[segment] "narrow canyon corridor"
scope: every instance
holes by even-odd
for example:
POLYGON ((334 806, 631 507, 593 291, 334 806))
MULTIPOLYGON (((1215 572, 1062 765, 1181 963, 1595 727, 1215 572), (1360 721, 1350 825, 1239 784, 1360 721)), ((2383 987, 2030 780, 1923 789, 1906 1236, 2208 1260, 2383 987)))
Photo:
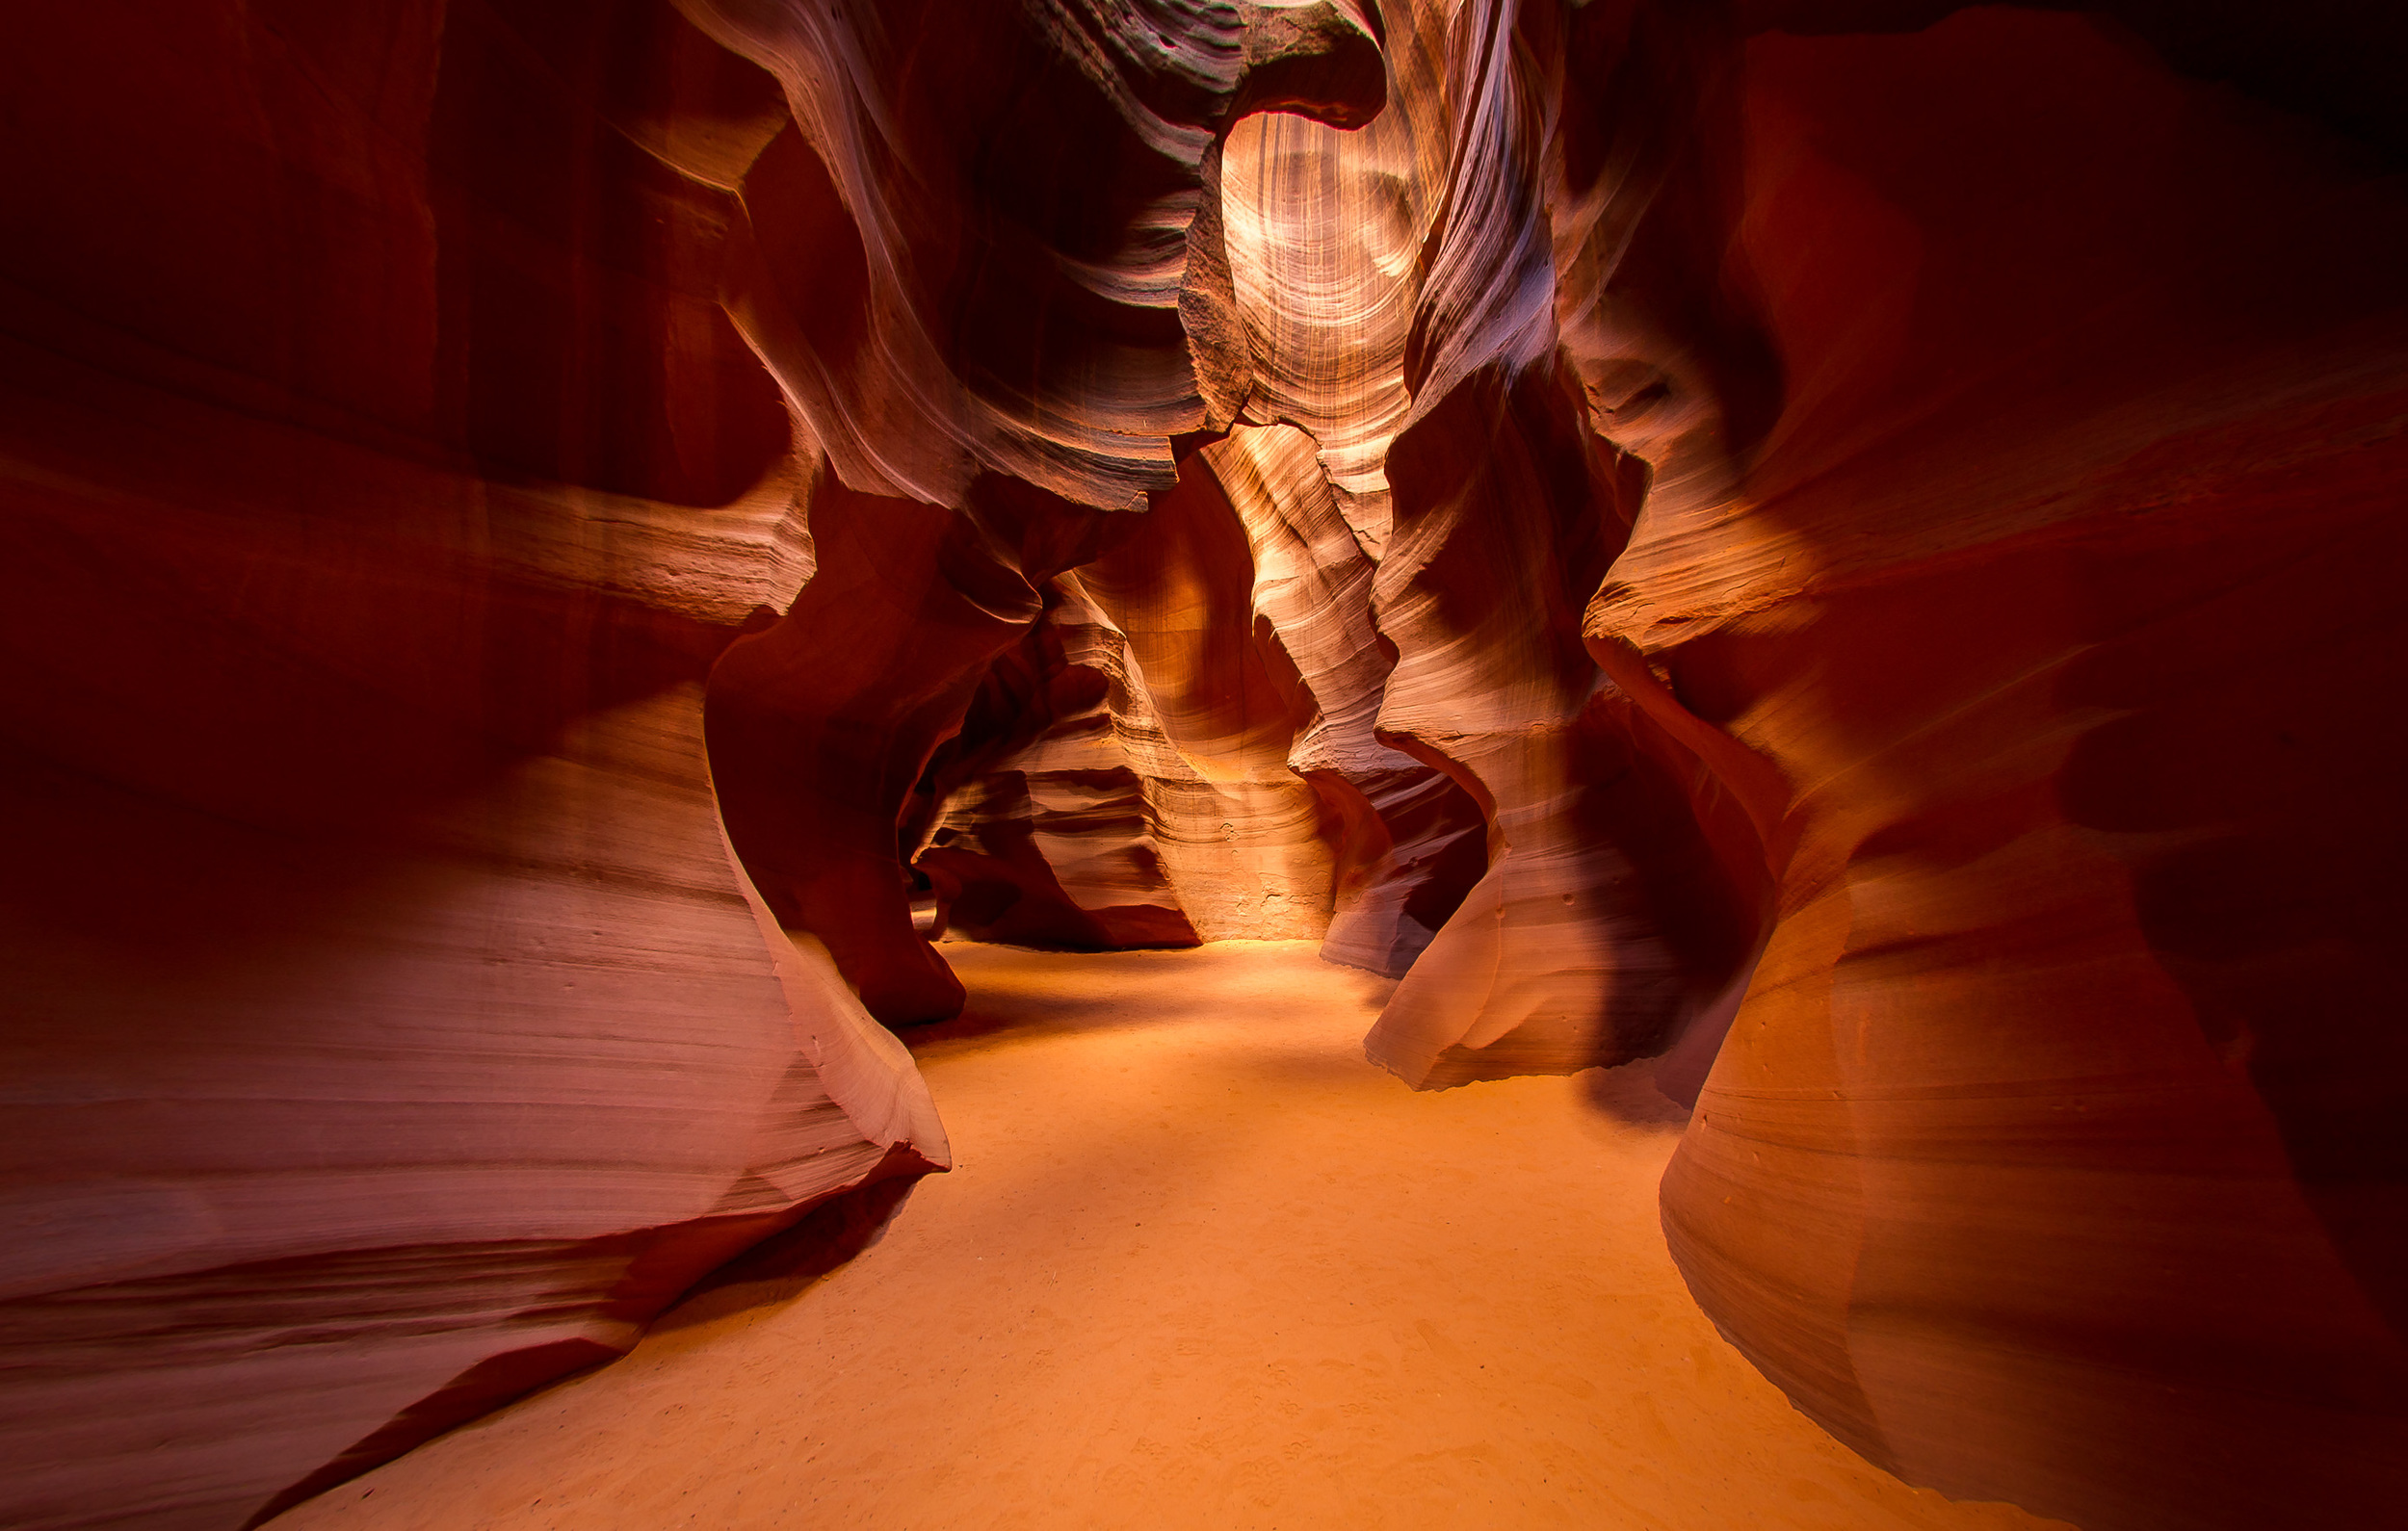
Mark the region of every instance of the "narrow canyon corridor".
POLYGON ((849 1531, 1139 1526, 2389 1531, 2408 1505, 2408 4, 2357 0, 97 0, 14 9, 0 78, 0 1531, 849 1531))
POLYGON ((1655 1188, 1686 1115, 1646 1082, 1646 1067, 1410 1093, 1363 1058, 1361 1037, 1391 983, 1321 961, 1309 943, 1234 942, 1188 951, 1067 954, 947 945, 971 997, 962 1019, 911 1038, 955 1146, 955 1170, 918 1181, 878 1244, 817 1281, 745 1269, 666 1314, 630 1356, 468 1424, 271 1522, 279 1531, 661 1531, 671 1528, 1580 1527, 1633 1531, 2020 1531, 2060 1523, 1905 1486, 1830 1440, 1722 1341, 1684 1288, 1658 1227, 1655 1188))

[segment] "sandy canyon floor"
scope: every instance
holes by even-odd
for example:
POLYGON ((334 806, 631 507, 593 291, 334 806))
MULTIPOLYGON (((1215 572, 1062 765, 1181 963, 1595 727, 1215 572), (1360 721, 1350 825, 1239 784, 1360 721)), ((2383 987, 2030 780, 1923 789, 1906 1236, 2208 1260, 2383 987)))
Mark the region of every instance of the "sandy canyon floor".
POLYGON ((1419 1095, 1363 1060, 1360 1040, 1389 985, 1321 962, 1308 944, 1229 943, 1194 951, 1066 955, 949 945, 972 999, 963 1020, 911 1037, 952 1136, 959 1167, 918 1183, 879 1241, 833 1272, 812 1278, 759 1261, 671 1311, 628 1359, 525 1399, 288 1513, 275 1531, 661 1531, 674 1527, 1586 1527, 1841 1531, 2056 1526, 2008 1506, 1954 1503, 1867 1466, 1798 1413, 1720 1338, 1688 1295, 1660 1233, 1655 1190, 1682 1115, 1634 1071, 1500 1082, 1419 1095))

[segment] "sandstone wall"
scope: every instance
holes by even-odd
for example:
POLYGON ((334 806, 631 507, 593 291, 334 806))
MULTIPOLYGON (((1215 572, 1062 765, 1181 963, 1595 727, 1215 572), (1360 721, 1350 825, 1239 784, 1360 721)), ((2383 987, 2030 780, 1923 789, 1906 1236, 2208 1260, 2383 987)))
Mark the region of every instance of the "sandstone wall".
POLYGON ((666 11, 602 7, 571 26, 532 7, 64 9, 13 29, 0 288, 0 468, 7 823, 5 1236, 1 1236, 0 1519, 13 1525, 237 1526, 536 1384, 615 1354, 695 1277, 839 1191, 946 1164, 944 1135, 908 1058, 836 980, 826 957, 772 923, 719 827, 700 715, 711 662, 747 623, 787 607, 812 567, 785 408, 714 300, 728 195, 663 157, 741 139, 775 93, 666 11))
POLYGON ((1807 1414, 1906 1479, 2108 1528, 2384 1524, 2408 1483, 2408 1100, 2388 976, 2406 834, 2395 780, 2408 341, 2396 26, 2334 8, 1480 0, 1294 4, 438 0, 333 8, 279 3, 49 13, 0 63, 13 130, 0 171, 0 447, 10 821, 9 1238, 0 1257, 10 1518, 31 1524, 236 1525, 543 1378, 606 1356, 708 1266, 847 1189, 944 1165, 944 1136, 892 1025, 960 1008, 936 933, 1074 947, 1297 935, 1400 981, 1367 1048, 1416 1087, 1634 1063, 1696 1110, 1662 1191, 1665 1233, 1701 1306, 1807 1414))

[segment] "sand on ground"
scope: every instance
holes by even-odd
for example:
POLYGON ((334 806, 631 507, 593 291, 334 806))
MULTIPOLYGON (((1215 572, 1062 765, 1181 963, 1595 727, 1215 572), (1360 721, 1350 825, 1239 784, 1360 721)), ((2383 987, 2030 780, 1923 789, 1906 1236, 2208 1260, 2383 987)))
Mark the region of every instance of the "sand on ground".
POLYGON ((1799 1414, 1717 1334, 1688 1294, 1660 1233, 1657 1187, 1681 1114, 1633 1073, 1499 1081, 1419 1095, 1364 1060, 1360 1040, 1389 984, 1321 962, 1308 943, 1228 943, 1191 951, 1072 955, 948 945, 972 998, 964 1020, 911 1035, 959 1163, 916 1186, 878 1242, 828 1275, 741 1278, 688 1299, 623 1360, 470 1423, 276 1519, 275 1531, 666 1531, 669 1528, 1479 1527, 2013 1531, 2057 1525, 2005 1505, 1954 1503, 1870 1466, 1799 1414))

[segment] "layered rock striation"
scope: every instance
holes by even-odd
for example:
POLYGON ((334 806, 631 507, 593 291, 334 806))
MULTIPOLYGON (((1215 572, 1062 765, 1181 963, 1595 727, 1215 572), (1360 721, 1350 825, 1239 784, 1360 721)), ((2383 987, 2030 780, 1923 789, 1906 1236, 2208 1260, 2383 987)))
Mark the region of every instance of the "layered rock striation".
POLYGON ((1907 1480, 2111 1529, 2382 1523, 2408 1484, 2408 1058, 2384 1017, 2403 835, 2386 699, 2398 689, 2408 229, 2380 23, 2271 10, 1531 0, 802 5, 784 0, 403 1, 50 14, 9 56, 0 315, 8 709, 10 1226, 0 1269, 13 1522, 237 1527, 521 1388, 607 1356, 709 1266, 842 1195, 946 1164, 943 1129, 891 1026, 952 1016, 963 999, 934 936, 1087 948, 1276 936, 1400 979, 1366 1046, 1416 1087, 1636 1063, 1695 1111, 1662 1190, 1664 1233, 1700 1306, 1816 1421, 1907 1480))
POLYGON ((0 1236, 0 1519, 13 1525, 238 1527, 552 1376, 612 1357, 698 1275, 842 1192, 947 1164, 945 1136, 908 1057, 840 982, 824 952, 779 930, 721 835, 702 732, 703 685, 716 656, 811 577, 807 493, 781 401, 716 302, 718 253, 735 204, 711 179, 776 95, 669 12, 606 7, 571 27, 533 7, 64 10, 24 25, 9 53, 0 446, 10 702, 0 786, 8 818, 5 1236, 0 1236))
MULTIPOLYGON (((989 670, 1041 617, 1053 580, 1093 563, 1098 609, 1136 608, 1118 625, 1135 653, 1200 632, 1185 613, 1156 610, 1177 573, 1147 550, 1166 536, 1207 583, 1243 577, 1210 557, 1226 540, 1146 531, 1131 512, 1165 504, 1181 529, 1201 524, 1176 508, 1210 490, 1179 468, 1175 448, 1228 418, 1212 404, 1187 337, 1231 328, 1215 186, 1223 138, 1242 112, 1270 107, 1355 124, 1377 113, 1386 86, 1372 24, 1345 4, 1196 5, 844 8, 694 4, 696 22, 779 79, 794 117, 746 171, 728 272, 728 309, 827 455, 845 541, 782 627, 737 644, 713 679, 711 728, 731 833, 782 922, 821 937, 876 1015, 898 1025, 954 1014, 962 991, 911 921, 911 884, 898 872, 899 820, 989 670)), ((1252 889, 1210 933, 1295 933, 1275 908, 1304 892, 1300 919, 1313 919, 1310 791, 1237 760, 1222 783, 1199 768, 1171 825, 1155 826, 1171 860, 1213 861, 1219 824, 1266 816, 1282 825, 1252 889)), ((1154 711, 1209 732, 1218 701, 1177 691, 1227 678, 1201 654, 1165 653, 1154 711)), ((1154 798, 1190 773, 1165 766, 1154 798)))
POLYGON ((2350 148, 2215 85, 2183 79, 2109 25, 2075 17, 1979 10, 1898 36, 1754 37, 1740 54, 1738 220, 1724 272, 1742 272, 1785 376, 1784 402, 1729 493, 1652 500, 1585 619, 1591 646, 1665 729, 1749 756, 1721 776, 1757 823, 1780 919, 1663 1189, 1666 1231, 1699 1298, 1741 1347, 1841 1438, 1910 1478, 2100 1526, 2305 1525, 2383 1518, 2402 1488, 2400 1168, 2400 1058, 2380 1014, 2376 923, 2401 819, 2381 767, 2383 727, 2344 699, 2386 694, 2402 675, 2386 576, 2397 564, 2404 317, 2394 283, 2408 209, 2350 148))

